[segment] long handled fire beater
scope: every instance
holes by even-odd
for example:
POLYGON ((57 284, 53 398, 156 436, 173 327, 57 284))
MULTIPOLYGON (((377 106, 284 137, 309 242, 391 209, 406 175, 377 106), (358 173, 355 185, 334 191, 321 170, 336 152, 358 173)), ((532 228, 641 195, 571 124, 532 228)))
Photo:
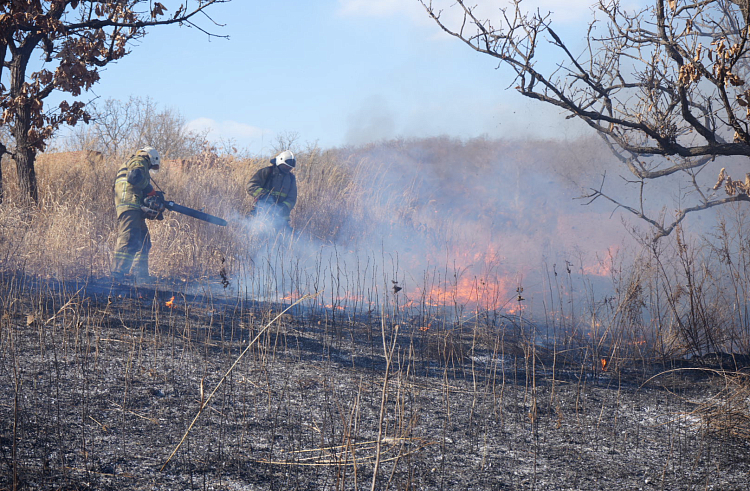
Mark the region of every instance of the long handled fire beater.
POLYGON ((218 225, 223 226, 227 226, 227 221, 223 219, 207 213, 178 204, 173 201, 167 201, 164 197, 164 193, 158 185, 152 179, 151 181, 159 191, 154 195, 143 198, 143 211, 147 213, 151 218, 159 220, 163 219, 162 213, 165 209, 183 214, 201 220, 218 225))

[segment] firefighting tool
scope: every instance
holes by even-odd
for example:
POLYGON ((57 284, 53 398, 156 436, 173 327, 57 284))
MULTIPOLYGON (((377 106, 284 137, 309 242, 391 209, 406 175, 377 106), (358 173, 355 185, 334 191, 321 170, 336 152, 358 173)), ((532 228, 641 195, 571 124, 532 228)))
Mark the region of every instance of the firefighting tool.
POLYGON ((221 218, 178 204, 173 201, 168 201, 164 199, 164 194, 161 190, 152 195, 146 196, 143 200, 143 204, 142 208, 147 218, 161 220, 164 218, 162 213, 165 209, 187 215, 197 219, 221 226, 227 226, 227 221, 221 218))

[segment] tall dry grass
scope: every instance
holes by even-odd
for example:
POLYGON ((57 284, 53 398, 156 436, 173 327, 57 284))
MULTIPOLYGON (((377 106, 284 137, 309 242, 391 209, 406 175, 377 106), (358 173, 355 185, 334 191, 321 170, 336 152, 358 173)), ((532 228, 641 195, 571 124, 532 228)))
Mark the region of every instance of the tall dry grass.
MULTIPOLYGON (((297 150, 299 198, 292 215, 294 238, 270 245, 249 226, 250 201, 244 188, 254 172, 268 164, 267 158, 240 156, 205 145, 198 155, 179 161, 167 161, 153 179, 173 201, 228 219, 229 226, 221 227, 168 211, 164 221, 149 221, 153 241, 151 272, 160 277, 192 279, 227 277, 267 268, 271 277, 285 262, 282 280, 288 283, 319 285, 327 274, 329 304, 354 305, 366 311, 368 302, 383 294, 363 284, 364 275, 375 283, 403 279, 405 273, 423 287, 402 304, 421 307, 420 318, 431 318, 435 304, 452 307, 455 316, 493 317, 464 304, 470 300, 486 311, 522 311, 523 304, 513 305, 515 280, 506 278, 504 289, 489 277, 506 273, 501 259, 514 251, 495 250, 498 231, 503 232, 506 218, 518 228, 524 223, 523 210, 535 207, 535 200, 525 200, 521 182, 504 187, 517 193, 509 207, 516 206, 518 218, 509 217, 501 202, 490 202, 497 212, 485 206, 487 183, 475 177, 494 164, 486 161, 478 171, 461 167, 460 172, 438 159, 461 160, 451 141, 430 142, 435 148, 402 140, 362 148, 324 150, 312 145, 297 150), (335 258, 318 258, 310 273, 285 246, 303 236, 315 247, 331 244, 335 258), (340 258, 336 248, 353 250, 359 242, 372 248, 364 256, 340 258), (436 250, 467 254, 473 269, 446 254, 439 256, 436 250), (400 263, 414 260, 424 271, 403 268, 400 263), (454 209, 440 203, 441 196, 457 200, 454 209), (482 230, 482 223, 500 223, 495 230, 482 230), (457 295, 460 285, 472 291, 457 295), (384 243, 395 236, 393 249, 384 243), (260 250, 268 255, 258 262, 260 250), (268 256, 269 250, 285 256, 268 256)), ((750 248, 746 248, 748 218, 741 208, 729 211, 712 234, 689 234, 683 229, 659 242, 603 259, 611 293, 602 293, 585 271, 585 259, 566 261, 567 266, 541 274, 544 290, 534 301, 544 317, 527 318, 569 349, 585 352, 593 364, 601 358, 652 361, 723 351, 750 354, 750 329, 748 295, 750 288, 750 248)), ((108 276, 117 232, 111 184, 122 159, 82 152, 40 154, 36 167, 39 180, 39 205, 22 206, 12 164, 2 161, 6 199, 0 208, 0 269, 50 277, 108 276)), ((295 287, 275 286, 281 298, 295 287)), ((484 156, 493 148, 487 141, 479 141, 484 156)), ((497 244, 513 246, 513 241, 504 236, 497 244)), ((529 242, 541 237, 532 229, 529 242)))
MULTIPOLYGON (((36 165, 39 187, 39 204, 32 207, 22 206, 12 165, 6 161, 4 167, 6 201, 0 208, 0 267, 45 276, 95 275, 102 276, 109 273, 116 234, 116 221, 111 188, 115 174, 122 160, 114 158, 93 159, 84 152, 63 152, 39 155, 36 165)), ((258 246, 247 226, 251 204, 246 191, 246 184, 255 171, 269 164, 266 158, 244 158, 218 153, 215 148, 207 147, 202 153, 189 159, 165 162, 160 171, 152 175, 154 182, 175 202, 225 218, 230 224, 226 227, 219 227, 180 214, 167 212, 164 221, 149 221, 153 245, 150 264, 153 274, 161 276, 204 277, 214 275, 222 268, 237 269, 250 257, 258 246)), ((299 198, 291 217, 297 234, 305 234, 324 243, 346 243, 361 237, 362 223, 387 223, 399 219, 408 212, 408 202, 374 195, 376 188, 362 173, 364 162, 336 151, 324 151, 312 146, 297 153, 299 198)))

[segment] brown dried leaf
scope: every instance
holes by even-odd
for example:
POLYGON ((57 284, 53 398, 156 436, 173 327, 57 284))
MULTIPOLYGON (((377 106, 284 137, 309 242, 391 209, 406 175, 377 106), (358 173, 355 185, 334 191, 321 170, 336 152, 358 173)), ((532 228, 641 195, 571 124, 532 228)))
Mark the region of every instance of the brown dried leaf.
POLYGON ((737 190, 736 183, 730 179, 727 179, 725 186, 725 190, 728 195, 731 196, 735 195, 737 190))
POLYGON ((151 13, 151 17, 154 19, 159 16, 162 16, 167 9, 164 5, 159 2, 155 2, 151 13))
POLYGON ((728 80, 731 85, 736 86, 741 86, 745 84, 744 80, 735 74, 731 73, 729 73, 727 77, 728 80))
POLYGON ((717 190, 722 184, 726 177, 725 167, 724 169, 723 167, 720 171, 717 182, 713 188, 713 190, 717 190))

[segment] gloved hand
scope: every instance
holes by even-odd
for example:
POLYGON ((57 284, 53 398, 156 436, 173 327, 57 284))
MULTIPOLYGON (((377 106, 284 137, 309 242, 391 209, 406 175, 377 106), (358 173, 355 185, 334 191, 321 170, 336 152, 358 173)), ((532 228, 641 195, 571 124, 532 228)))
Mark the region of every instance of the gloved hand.
POLYGON ((151 220, 155 219, 162 220, 163 216, 162 212, 166 209, 166 203, 164 199, 164 193, 160 191, 155 191, 143 199, 143 206, 140 207, 144 213, 146 218, 151 220))
POLYGON ((164 197, 164 193, 160 191, 154 191, 146 196, 143 201, 145 206, 157 211, 162 212, 166 207, 166 203, 164 197))

